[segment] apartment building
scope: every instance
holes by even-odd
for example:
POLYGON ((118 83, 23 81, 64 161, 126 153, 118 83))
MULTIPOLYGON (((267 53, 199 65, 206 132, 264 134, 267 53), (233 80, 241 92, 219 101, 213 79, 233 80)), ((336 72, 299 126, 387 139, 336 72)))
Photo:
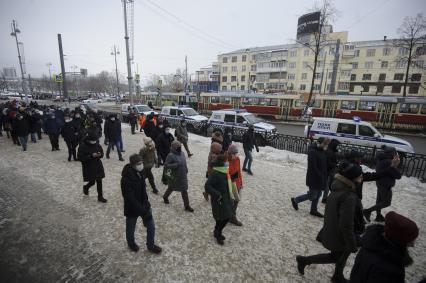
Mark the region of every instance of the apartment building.
MULTIPOLYGON (((402 95, 406 69, 406 64, 399 59, 409 52, 402 48, 395 47, 394 40, 385 37, 381 40, 348 42, 348 32, 334 32, 330 29, 320 53, 315 74, 313 73, 314 53, 307 45, 297 43, 244 49, 218 55, 218 66, 220 81, 219 90, 224 91, 247 91, 254 90, 262 92, 309 93, 313 76, 315 76, 313 89, 316 94, 392 95, 402 95)), ((415 51, 417 55, 410 69, 407 90, 407 95, 414 96, 426 96, 426 74, 425 69, 426 51, 424 47, 418 46, 415 51)))
POLYGON ((193 90, 203 92, 209 92, 218 91, 219 89, 219 70, 218 63, 214 62, 211 67, 202 68, 199 70, 194 73, 196 74, 191 77, 192 85, 193 90))

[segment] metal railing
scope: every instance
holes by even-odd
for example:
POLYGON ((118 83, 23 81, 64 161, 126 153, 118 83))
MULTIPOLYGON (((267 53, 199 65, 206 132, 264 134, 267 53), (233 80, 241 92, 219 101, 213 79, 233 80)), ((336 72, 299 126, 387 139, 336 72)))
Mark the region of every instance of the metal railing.
MULTIPOLYGON (((269 146, 281 150, 285 150, 297 153, 307 154, 308 148, 312 141, 308 138, 304 137, 287 135, 255 130, 255 136, 260 146, 269 146)), ((408 177, 413 177, 417 178, 422 182, 426 182, 426 155, 411 153, 401 153, 401 162, 399 168, 402 174, 408 177)), ((364 157, 363 160, 365 165, 374 168, 376 161, 376 154, 380 151, 375 147, 369 147, 350 144, 340 144, 338 147, 339 152, 343 153, 338 156, 344 156, 344 153, 354 150, 362 153, 364 157)), ((224 125, 211 125, 206 122, 187 121, 187 131, 200 135, 211 137, 212 133, 215 129, 220 129, 224 132, 224 125)), ((242 142, 242 137, 247 130, 239 127, 230 127, 230 131, 232 135, 232 140, 238 142, 242 142)), ((171 127, 175 127, 179 122, 181 118, 162 117, 161 119, 168 122, 171 127)), ((102 116, 106 117, 113 112, 102 111, 102 116)))

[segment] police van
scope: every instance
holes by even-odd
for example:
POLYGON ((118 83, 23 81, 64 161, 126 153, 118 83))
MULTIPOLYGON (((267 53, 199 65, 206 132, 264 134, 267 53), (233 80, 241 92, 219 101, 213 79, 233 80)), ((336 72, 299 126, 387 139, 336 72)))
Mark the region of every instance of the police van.
POLYGON ((211 116, 208 122, 209 126, 207 135, 208 134, 218 127, 221 128, 226 128, 241 129, 246 130, 251 125, 253 125, 256 133, 255 137, 257 137, 258 141, 261 145, 265 145, 265 139, 270 138, 276 135, 277 131, 275 126, 271 124, 263 122, 251 113, 244 109, 225 109, 213 111, 211 116))
POLYGON ((129 103, 123 103, 121 107, 121 111, 123 115, 128 115, 131 108, 133 108, 137 110, 138 114, 142 114, 148 115, 154 112, 154 115, 158 115, 158 113, 156 112, 148 106, 143 104, 136 104, 131 106, 129 103))
POLYGON ((186 105, 180 105, 178 106, 165 106, 163 107, 161 112, 161 116, 165 118, 175 118, 180 120, 183 119, 189 121, 201 122, 209 120, 208 119, 208 118, 199 114, 192 108, 186 105))
POLYGON ((319 117, 315 117, 312 126, 306 125, 305 128, 305 135, 310 138, 317 139, 320 137, 324 137, 337 140, 343 143, 371 147, 377 147, 379 148, 384 145, 394 147, 399 152, 410 153, 414 153, 414 149, 410 143, 402 139, 393 136, 383 135, 373 126, 370 123, 362 121, 359 117, 354 117, 354 120, 319 117))

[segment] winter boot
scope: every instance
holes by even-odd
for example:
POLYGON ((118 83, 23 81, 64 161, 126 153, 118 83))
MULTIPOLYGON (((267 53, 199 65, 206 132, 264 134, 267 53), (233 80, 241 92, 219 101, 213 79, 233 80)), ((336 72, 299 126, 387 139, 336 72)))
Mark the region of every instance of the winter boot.
POLYGON ((312 211, 309 213, 313 216, 315 216, 320 218, 324 218, 324 215, 317 211, 312 211))
POLYGON ((98 196, 98 202, 105 203, 108 201, 101 195, 102 196, 98 196))
POLYGON ((89 186, 88 188, 85 184, 83 187, 83 191, 84 195, 89 195, 89 186))
POLYGON ((185 211, 192 212, 194 212, 194 210, 191 206, 187 206, 186 208, 185 206, 185 211))
POLYGON ((304 271, 305 267, 309 264, 306 262, 306 258, 302 256, 296 256, 297 266, 297 268, 300 274, 303 275, 304 275, 304 271))
POLYGON ((149 251, 152 253, 156 254, 160 254, 162 252, 162 248, 156 245, 155 244, 152 248, 148 248, 148 252, 149 251))
POLYGON ((296 211, 299 209, 298 206, 298 204, 295 200, 295 198, 291 198, 291 202, 293 207, 296 211))
POLYGON ((128 245, 128 246, 130 250, 134 252, 138 252, 139 250, 139 246, 135 243, 131 244, 128 245))

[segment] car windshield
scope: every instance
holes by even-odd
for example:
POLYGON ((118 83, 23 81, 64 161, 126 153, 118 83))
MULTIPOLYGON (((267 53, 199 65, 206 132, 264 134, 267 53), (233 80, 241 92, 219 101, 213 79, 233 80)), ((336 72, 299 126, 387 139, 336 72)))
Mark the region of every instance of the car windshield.
POLYGON ((137 106, 138 113, 139 112, 145 112, 152 111, 152 109, 147 106, 141 105, 137 106))
POLYGON ((244 118, 251 124, 253 124, 261 122, 261 120, 256 117, 252 114, 246 114, 248 115, 244 115, 244 118))
POLYGON ((187 116, 194 116, 199 114, 195 111, 196 110, 189 108, 191 109, 182 109, 182 110, 186 117, 187 116))

